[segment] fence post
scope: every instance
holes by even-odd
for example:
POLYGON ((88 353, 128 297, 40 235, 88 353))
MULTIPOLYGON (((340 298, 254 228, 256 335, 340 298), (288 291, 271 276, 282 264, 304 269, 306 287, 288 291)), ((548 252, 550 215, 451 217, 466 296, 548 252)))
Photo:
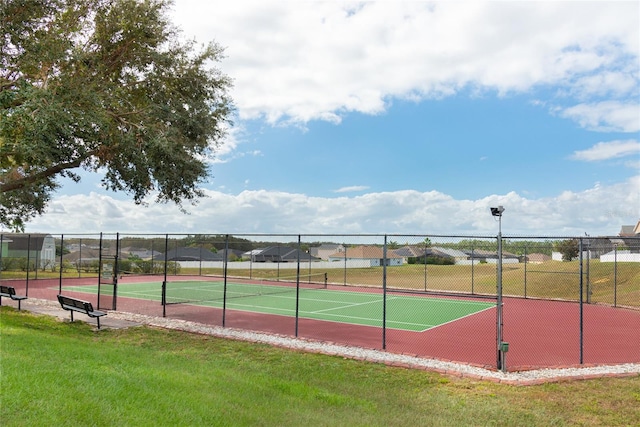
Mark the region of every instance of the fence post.
POLYGON ((64 234, 61 234, 60 245, 60 258, 59 279, 59 292, 57 293, 61 294, 62 292, 63 271, 63 258, 64 234))
POLYGON ((225 327, 226 321, 226 310, 227 288, 227 270, 228 266, 227 263, 228 259, 229 243, 229 236, 228 233, 225 237, 225 251, 223 269, 223 297, 222 320, 222 326, 225 327))
POLYGON ((300 265, 301 243, 301 237, 302 236, 298 235, 297 259, 296 282, 296 297, 295 320, 295 337, 298 337, 299 309, 300 287, 300 265))
POLYGON ((164 264, 163 271, 164 278, 162 284, 162 295, 163 317, 166 317, 166 302, 167 304, 166 297, 167 278, 168 258, 168 234, 165 234, 164 260, 164 264))
POLYGON ((346 243, 343 244, 344 254, 344 280, 343 285, 346 286, 347 284, 347 247, 346 243))
POLYGON ((524 260, 523 258, 524 264, 524 291, 524 297, 526 300, 527 296, 527 271, 528 257, 528 253, 526 244, 525 243, 524 250, 524 260))
MULTIPOLYGON (((26 274, 26 287, 28 290, 29 281, 30 265, 31 245, 31 234, 27 234, 27 253, 26 274)), ((36 280, 37 278, 37 265, 36 267, 36 280)))
POLYGON ((579 307, 579 363, 583 365, 583 353, 584 325, 583 320, 584 314, 583 310, 584 310, 583 304, 584 294, 583 286, 584 288, 583 267, 583 240, 581 237, 579 240, 579 307))
POLYGON ((424 290, 426 293, 427 289, 427 259, 428 247, 426 241, 427 238, 425 238, 424 260, 424 290))
POLYGON ((496 318, 497 328, 497 369, 504 371, 506 370, 506 366, 504 366, 504 355, 502 343, 503 341, 503 305, 502 272, 502 239, 501 226, 500 224, 497 240, 498 259, 497 274, 497 297, 496 301, 497 307, 496 313, 497 319, 496 318))
POLYGON ((383 296, 382 319, 382 349, 386 349, 386 307, 387 285, 387 236, 385 233, 384 237, 383 256, 383 282, 382 280, 383 288, 383 296))
POLYGON ((618 246, 616 243, 614 246, 614 307, 617 307, 617 250, 618 246))

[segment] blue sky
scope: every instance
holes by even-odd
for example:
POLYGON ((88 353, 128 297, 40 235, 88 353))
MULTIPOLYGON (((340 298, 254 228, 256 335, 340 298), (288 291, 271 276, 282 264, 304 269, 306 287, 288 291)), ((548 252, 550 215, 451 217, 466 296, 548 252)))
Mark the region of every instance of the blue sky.
POLYGON ((29 223, 26 231, 73 232, 304 233, 495 234, 495 223, 489 214, 489 206, 505 205, 505 234, 532 236, 573 235, 616 235, 622 226, 640 221, 640 6, 637 1, 613 2, 462 2, 385 1, 369 2, 258 1, 212 2, 201 0, 177 0, 171 17, 186 36, 202 42, 215 41, 224 47, 226 56, 218 67, 235 81, 231 95, 238 110, 234 126, 211 162, 212 179, 204 187, 208 196, 185 215, 172 205, 135 206, 126 195, 106 192, 99 187, 99 176, 84 175, 81 185, 65 181, 46 214, 29 223))

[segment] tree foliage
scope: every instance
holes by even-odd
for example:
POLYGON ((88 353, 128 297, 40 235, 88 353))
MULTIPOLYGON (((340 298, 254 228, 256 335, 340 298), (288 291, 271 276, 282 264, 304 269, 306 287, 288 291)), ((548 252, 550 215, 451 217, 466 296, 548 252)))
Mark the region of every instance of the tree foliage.
POLYGON ((559 241, 555 243, 555 250, 561 253, 563 261, 571 261, 576 258, 579 254, 579 245, 578 240, 574 239, 565 240, 559 241))
POLYGON ((213 42, 203 46, 181 39, 179 31, 171 24, 166 15, 170 2, 166 0, 3 0, 0 4, 0 21, 3 31, 0 42, 0 224, 19 230, 32 216, 43 213, 53 192, 59 187, 58 178, 65 176, 79 181, 78 168, 103 173, 102 185, 109 190, 128 192, 139 205, 152 193, 160 203, 171 201, 181 206, 183 200, 194 201, 203 194, 199 186, 209 177, 208 160, 222 141, 232 110, 232 103, 227 94, 231 81, 214 66, 222 57, 223 50, 213 42))

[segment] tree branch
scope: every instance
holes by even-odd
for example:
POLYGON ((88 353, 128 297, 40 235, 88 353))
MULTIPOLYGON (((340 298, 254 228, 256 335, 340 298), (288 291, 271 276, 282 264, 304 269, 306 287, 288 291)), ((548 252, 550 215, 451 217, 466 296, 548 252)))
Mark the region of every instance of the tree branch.
POLYGON ((21 178, 0 183, 0 193, 3 193, 22 189, 34 183, 57 174, 65 170, 79 167, 82 163, 85 160, 93 154, 89 153, 79 158, 69 162, 61 163, 34 174, 25 176, 21 178))

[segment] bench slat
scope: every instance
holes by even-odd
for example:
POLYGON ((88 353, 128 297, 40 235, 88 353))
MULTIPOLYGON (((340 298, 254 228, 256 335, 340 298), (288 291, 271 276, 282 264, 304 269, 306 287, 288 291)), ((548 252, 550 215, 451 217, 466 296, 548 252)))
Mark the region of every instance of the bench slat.
POLYGON ((17 295, 14 287, 0 285, 0 305, 1 303, 1 298, 3 297, 7 297, 13 300, 18 301, 18 305, 20 311, 21 309, 21 301, 26 299, 29 297, 21 295, 17 295))
POLYGON ((102 311, 94 310, 91 302, 81 300, 62 295, 58 295, 58 300, 62 308, 66 310, 71 311, 71 319, 73 322, 73 311, 84 313, 90 317, 97 319, 98 329, 100 329, 100 317, 107 315, 107 313, 102 311))

